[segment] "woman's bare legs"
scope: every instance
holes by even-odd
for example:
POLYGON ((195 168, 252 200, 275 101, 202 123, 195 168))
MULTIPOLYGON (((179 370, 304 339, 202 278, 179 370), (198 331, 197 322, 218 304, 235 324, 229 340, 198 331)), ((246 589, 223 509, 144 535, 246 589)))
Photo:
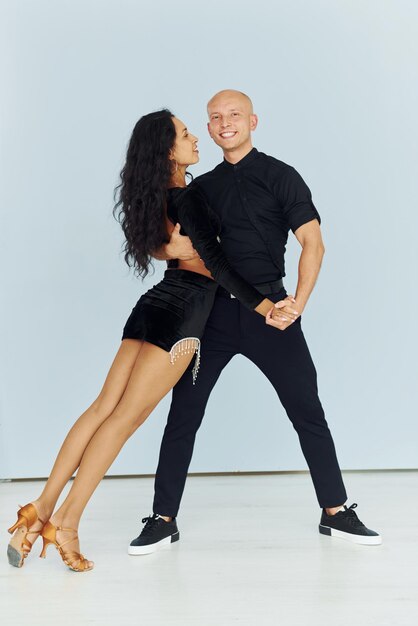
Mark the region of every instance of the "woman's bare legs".
MULTIPOLYGON (((79 418, 72 427, 63 443, 55 462, 51 473, 42 493, 37 500, 33 501, 39 516, 43 521, 47 521, 51 515, 61 492, 79 465, 86 447, 96 431, 117 406, 125 390, 143 342, 135 340, 127 339, 122 342, 107 376, 103 387, 99 395, 89 408, 79 418)), ((32 532, 27 535, 29 540, 32 544, 43 526, 39 521, 31 527, 32 532)))
MULTIPOLYGON (((146 419, 159 402, 175 385, 186 369, 191 359, 186 354, 171 365, 168 353, 160 348, 148 343, 144 343, 136 361, 122 398, 112 413, 100 426, 93 435, 84 451, 77 474, 66 499, 50 520, 56 526, 77 529, 84 509, 95 489, 127 440, 146 419)), ((57 537, 58 542, 67 541, 73 535, 59 530, 57 537)), ((66 550, 79 551, 78 539, 67 544, 66 550)))

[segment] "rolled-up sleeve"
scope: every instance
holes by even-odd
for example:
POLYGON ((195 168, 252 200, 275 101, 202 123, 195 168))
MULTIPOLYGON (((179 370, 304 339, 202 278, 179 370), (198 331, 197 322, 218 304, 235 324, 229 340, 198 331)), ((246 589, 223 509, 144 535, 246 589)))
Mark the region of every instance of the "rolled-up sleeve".
POLYGON ((284 217, 288 224, 290 229, 294 232, 301 226, 315 219, 321 224, 321 218, 312 200, 312 196, 309 188, 298 172, 293 167, 289 166, 281 174, 275 182, 275 194, 284 217))

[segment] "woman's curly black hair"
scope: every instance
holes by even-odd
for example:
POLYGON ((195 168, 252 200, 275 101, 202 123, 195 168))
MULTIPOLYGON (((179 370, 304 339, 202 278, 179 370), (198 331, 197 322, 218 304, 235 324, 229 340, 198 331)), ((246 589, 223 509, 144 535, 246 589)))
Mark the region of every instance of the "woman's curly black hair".
POLYGON ((141 117, 135 126, 129 142, 125 164, 120 174, 121 182, 115 189, 115 197, 116 203, 113 210, 114 215, 121 225, 126 239, 123 249, 125 260, 129 267, 133 267, 136 274, 145 279, 152 265, 151 258, 152 253, 169 241, 166 226, 166 193, 172 173, 172 163, 168 156, 175 143, 176 133, 172 113, 166 108, 141 117))

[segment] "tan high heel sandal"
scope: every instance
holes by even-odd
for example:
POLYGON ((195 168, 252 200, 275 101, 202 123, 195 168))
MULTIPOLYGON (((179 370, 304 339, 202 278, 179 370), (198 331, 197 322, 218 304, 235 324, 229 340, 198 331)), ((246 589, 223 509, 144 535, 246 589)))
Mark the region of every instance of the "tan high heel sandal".
POLYGON ((89 565, 87 559, 81 554, 75 551, 63 551, 63 546, 75 540, 78 536, 78 532, 76 529, 66 528, 55 526, 48 520, 42 529, 41 533, 40 533, 43 539, 43 547, 40 556, 42 558, 46 558, 46 549, 50 544, 54 544, 57 550, 58 550, 63 561, 71 570, 78 572, 85 572, 93 569, 94 565, 89 565), (57 531, 65 531, 75 533, 75 536, 59 545, 56 536, 57 531))
POLYGON ((19 505, 20 508, 17 513, 17 522, 7 530, 10 534, 14 534, 8 546, 7 553, 9 563, 15 567, 22 567, 24 563, 24 559, 28 556, 37 537, 31 543, 27 538, 29 534, 37 534, 39 536, 41 529, 38 531, 30 531, 30 528, 38 521, 44 526, 44 522, 39 517, 36 509, 34 505, 30 503, 24 506, 19 505))

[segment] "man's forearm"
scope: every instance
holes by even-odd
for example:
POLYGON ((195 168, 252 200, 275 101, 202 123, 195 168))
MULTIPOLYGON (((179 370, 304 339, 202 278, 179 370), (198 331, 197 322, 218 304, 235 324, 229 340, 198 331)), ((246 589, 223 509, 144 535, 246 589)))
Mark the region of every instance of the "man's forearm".
POLYGON ((320 270, 324 252, 324 246, 320 243, 313 243, 309 242, 304 246, 300 257, 298 269, 298 282, 295 297, 300 309, 304 309, 316 282, 320 270))

